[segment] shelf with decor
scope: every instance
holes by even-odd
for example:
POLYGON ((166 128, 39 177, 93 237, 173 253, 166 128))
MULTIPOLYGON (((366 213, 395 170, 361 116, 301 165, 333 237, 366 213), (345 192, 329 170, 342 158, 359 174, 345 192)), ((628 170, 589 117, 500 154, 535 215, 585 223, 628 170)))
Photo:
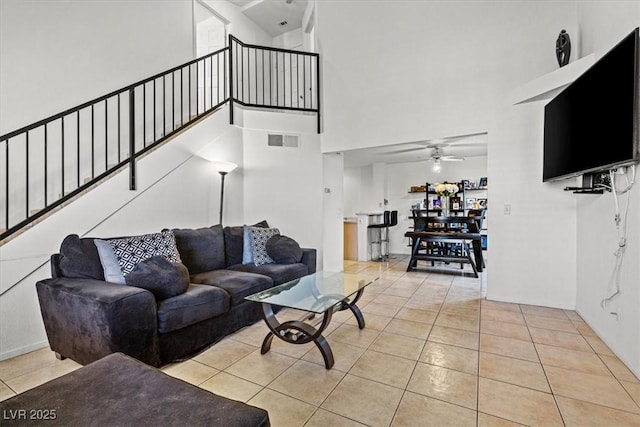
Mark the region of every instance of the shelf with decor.
MULTIPOLYGON (((488 184, 486 176, 476 180, 462 180, 458 182, 428 183, 421 186, 411 186, 408 192, 411 196, 411 198, 420 196, 420 200, 416 203, 411 205, 411 215, 408 219, 413 219, 417 217, 432 216, 469 216, 470 213, 477 215, 481 212, 482 218, 482 226, 481 233, 483 237, 482 244, 482 248, 486 250, 487 242, 487 232, 488 184), (449 196, 442 195, 443 185, 457 186, 457 191, 451 191, 449 196), (448 213, 445 213, 442 207, 443 200, 448 200, 449 206, 448 213), (436 191, 436 185, 441 192, 436 191)), ((456 190, 456 188, 448 188, 451 190, 456 190)))
POLYGON ((487 178, 483 177, 478 180, 464 180, 462 181, 465 188, 466 199, 465 200, 465 214, 468 214, 468 211, 473 210, 478 210, 487 209, 488 205, 488 191, 487 178))
POLYGON ((463 182, 457 182, 455 183, 447 183, 439 184, 427 183, 422 186, 414 186, 410 187, 409 194, 420 194, 425 196, 418 203, 410 205, 412 213, 411 218, 418 216, 427 216, 434 215, 441 216, 448 212, 448 214, 457 216, 465 214, 465 199, 463 182), (450 196, 446 198, 436 190, 436 186, 442 186, 440 185, 451 186, 457 191, 452 192, 450 196), (448 209, 443 209, 442 203, 445 199, 449 201, 448 209))

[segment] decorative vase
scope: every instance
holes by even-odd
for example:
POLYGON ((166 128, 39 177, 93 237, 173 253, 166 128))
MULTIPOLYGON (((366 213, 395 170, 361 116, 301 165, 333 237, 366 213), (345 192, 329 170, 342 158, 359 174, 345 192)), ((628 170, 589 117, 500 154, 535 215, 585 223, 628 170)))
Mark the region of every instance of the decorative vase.
POLYGON ((571 50, 571 43, 570 38, 568 33, 563 29, 560 33, 556 41, 556 55, 559 66, 562 67, 568 64, 569 62, 571 50))
POLYGON ((441 205, 441 212, 443 217, 447 217, 450 216, 450 203, 449 196, 442 195, 441 197, 440 195, 441 205))

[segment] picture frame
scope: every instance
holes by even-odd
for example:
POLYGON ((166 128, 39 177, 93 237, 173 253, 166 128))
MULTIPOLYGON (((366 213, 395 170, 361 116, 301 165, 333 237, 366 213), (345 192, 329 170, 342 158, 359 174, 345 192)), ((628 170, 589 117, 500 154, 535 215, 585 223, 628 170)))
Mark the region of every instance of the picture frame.
POLYGON ((474 204, 476 201, 476 199, 474 198, 466 198, 465 203, 466 201, 466 209, 474 209, 474 204))
POLYGON ((488 183, 488 181, 487 177, 482 177, 481 179, 480 177, 479 186, 481 188, 486 188, 488 183))
POLYGON ((477 201, 481 209, 487 209, 487 199, 485 198, 478 198, 477 201))
POLYGON ((461 202, 461 198, 456 196, 452 196, 449 200, 450 206, 449 208, 454 211, 456 211, 462 209, 461 202))

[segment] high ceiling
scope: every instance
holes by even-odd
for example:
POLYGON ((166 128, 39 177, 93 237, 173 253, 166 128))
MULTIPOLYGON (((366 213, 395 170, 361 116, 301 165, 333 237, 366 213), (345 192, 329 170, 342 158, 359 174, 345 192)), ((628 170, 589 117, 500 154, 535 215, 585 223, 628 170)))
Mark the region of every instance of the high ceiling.
POLYGON ((277 36, 301 27, 303 15, 307 6, 308 0, 228 0, 232 3, 239 7, 242 13, 254 22, 266 32, 273 37, 277 36))
MULTIPOLYGON (((344 163, 346 167, 362 166, 377 163, 400 163, 426 161, 434 154, 434 145, 441 151, 435 154, 445 156, 474 157, 487 155, 487 133, 458 136, 433 140, 416 141, 381 147, 344 151, 344 163)), ((271 36, 274 37, 301 27, 302 19, 309 0, 227 0, 240 8, 241 12, 271 36)))

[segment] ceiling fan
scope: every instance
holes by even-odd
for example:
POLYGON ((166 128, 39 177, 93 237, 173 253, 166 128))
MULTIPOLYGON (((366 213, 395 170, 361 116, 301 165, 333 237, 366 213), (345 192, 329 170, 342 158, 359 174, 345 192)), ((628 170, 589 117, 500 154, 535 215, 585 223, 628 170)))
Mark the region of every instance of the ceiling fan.
POLYGON ((439 147, 434 147, 431 155, 427 160, 434 162, 433 171, 439 173, 441 169, 441 161, 463 161, 464 157, 452 155, 444 155, 439 147))
POLYGON ((460 156, 452 155, 447 155, 442 152, 441 148, 436 146, 433 150, 431 154, 427 159, 436 163, 440 161, 462 161, 466 159, 460 156))
MULTIPOLYGON (((485 133, 475 133, 473 134, 462 135, 446 138, 415 142, 412 144, 421 145, 418 147, 409 148, 379 153, 381 155, 407 153, 415 151, 422 151, 426 149, 433 149, 434 151, 431 157, 435 157, 436 153, 440 159, 444 160, 443 157, 457 157, 455 156, 446 156, 437 150, 450 146, 461 147, 476 147, 478 143, 465 143, 465 140, 481 135, 485 133)), ((461 157, 459 160, 463 160, 461 157)))

